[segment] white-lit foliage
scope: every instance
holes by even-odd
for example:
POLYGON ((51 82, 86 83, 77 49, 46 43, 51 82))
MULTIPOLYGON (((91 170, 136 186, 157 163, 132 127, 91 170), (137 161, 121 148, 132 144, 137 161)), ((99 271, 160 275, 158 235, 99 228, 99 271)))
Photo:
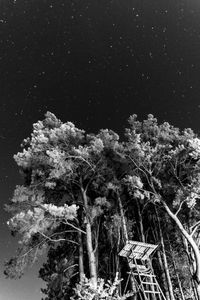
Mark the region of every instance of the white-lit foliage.
POLYGON ((85 157, 85 149, 79 147, 84 139, 84 131, 77 128, 72 122, 63 123, 59 120, 51 113, 47 113, 45 121, 39 121, 33 125, 33 133, 31 134, 31 138, 25 139, 23 143, 24 150, 13 157, 20 168, 26 169, 33 168, 32 179, 32 184, 36 182, 36 177, 44 180, 44 185, 49 188, 55 188, 57 179, 65 179, 72 174, 76 166, 76 162, 73 162, 74 157, 85 157))
MULTIPOLYGON (((47 250, 48 242, 51 241, 51 234, 58 228, 60 224, 73 221, 77 215, 78 206, 74 204, 69 206, 65 204, 62 206, 58 206, 51 204, 44 203, 45 199, 43 192, 29 189, 28 187, 21 186, 17 186, 15 190, 11 205, 7 208, 12 212, 13 216, 7 223, 12 232, 16 232, 20 237, 19 242, 20 246, 16 256, 12 258, 6 263, 5 274, 11 278, 17 278, 22 276, 25 268, 35 262, 35 260, 47 250)), ((61 241, 66 240, 58 233, 58 235, 54 235, 53 243, 61 237, 61 241)))
POLYGON ((77 208, 75 205, 68 206, 65 204, 62 206, 48 203, 48 199, 45 199, 45 188, 50 189, 55 189, 58 180, 63 180, 63 185, 67 185, 76 175, 76 171, 78 167, 82 167, 83 172, 85 166, 88 173, 93 167, 92 161, 90 165, 90 153, 99 153, 104 148, 103 141, 98 137, 93 136, 89 137, 89 143, 84 145, 85 139, 84 131, 76 128, 74 124, 70 122, 64 123, 57 119, 53 114, 48 112, 44 121, 39 121, 33 125, 33 132, 30 138, 24 140, 23 145, 23 151, 14 156, 16 162, 25 172, 31 170, 31 181, 28 187, 24 186, 17 186, 14 193, 10 210, 17 211, 8 223, 12 229, 17 231, 22 234, 24 240, 29 239, 34 233, 39 232, 46 233, 50 227, 51 230, 57 226, 58 220, 62 218, 71 220, 75 217, 77 208))
POLYGON ((101 278, 98 278, 97 285, 95 288, 91 281, 91 280, 85 277, 81 283, 76 284, 76 286, 74 289, 74 296, 71 297, 71 300, 124 300, 132 296, 133 294, 132 292, 128 292, 123 295, 120 295, 119 290, 120 282, 122 281, 117 278, 115 278, 114 282, 109 281, 105 282, 105 280, 101 278))
POLYGON ((189 144, 192 149, 192 152, 190 154, 193 158, 198 159, 200 158, 200 139, 195 137, 195 138, 189 140, 189 144))
POLYGON ((130 164, 132 169, 125 177, 124 182, 128 187, 129 192, 135 197, 141 200, 146 199, 154 202, 160 200, 157 196, 161 194, 164 200, 168 199, 167 193, 174 194, 173 203, 175 209, 184 201, 190 209, 195 207, 196 202, 200 197, 199 181, 200 165, 200 139, 195 136, 191 129, 186 129, 182 132, 177 128, 170 125, 166 122, 160 125, 157 124, 157 119, 149 114, 148 119, 142 122, 137 121, 137 117, 134 115, 129 118, 129 123, 130 127, 126 130, 126 135, 128 140, 125 147, 127 156, 130 160, 130 164))
MULTIPOLYGON (((12 230, 21 234, 21 244, 26 246, 21 257, 25 258, 24 254, 29 251, 28 246, 32 247, 32 238, 36 235, 45 241, 45 236, 50 236, 51 232, 58 227, 61 222, 72 221, 76 218, 78 206, 63 204, 59 198, 51 202, 46 196, 46 192, 59 191, 60 185, 63 189, 75 191, 82 185, 90 183, 89 189, 95 190, 101 195, 108 190, 112 190, 114 194, 123 192, 124 185, 133 199, 137 198, 141 204, 160 202, 161 197, 172 209, 177 210, 183 201, 187 204, 187 209, 194 209, 200 196, 199 166, 200 142, 191 131, 186 130, 182 133, 177 129, 166 123, 158 125, 156 119, 151 115, 143 123, 136 120, 136 116, 132 116, 129 120, 130 127, 126 131, 127 142, 119 143, 119 136, 111 130, 102 130, 96 135, 86 135, 84 131, 77 128, 72 122, 63 123, 51 113, 47 113, 44 121, 40 121, 34 124, 34 129, 30 139, 26 139, 23 144, 24 150, 13 157, 25 174, 30 174, 26 186, 17 186, 14 195, 10 209, 13 215, 8 224, 12 230), (108 150, 119 159, 121 165, 125 165, 123 174, 118 181, 114 170, 108 165, 103 153, 108 150)), ((95 221, 105 210, 110 208, 110 204, 106 197, 99 197, 88 202, 86 214, 95 231, 95 221)), ((100 299, 111 299, 103 280, 99 281, 99 292, 91 290, 90 280, 86 281, 85 287, 77 285, 78 299, 89 300, 94 298, 95 293, 99 293, 100 299)), ((107 224, 108 236, 121 239, 121 216, 115 211, 107 224)), ((85 215, 80 225, 84 226, 85 215)))
MULTIPOLYGON (((47 196, 47 190, 56 192, 59 184, 63 190, 71 189, 73 194, 73 188, 77 189, 78 184, 84 184, 84 180, 87 182, 94 178, 91 183, 96 189, 103 180, 103 172, 108 172, 101 155, 105 147, 115 149, 119 148, 118 135, 109 130, 101 130, 98 135, 86 135, 84 131, 77 128, 72 122, 63 123, 59 120, 53 114, 48 112, 43 121, 39 121, 33 125, 33 132, 30 138, 24 140, 22 145, 23 151, 14 156, 15 161, 23 173, 27 182, 25 186, 17 186, 15 190, 11 205, 7 207, 14 216, 7 222, 13 232, 16 232, 21 235, 20 243, 22 247, 30 245, 34 252, 35 246, 35 239, 41 243, 41 239, 49 241, 51 235, 59 225, 75 219, 78 207, 75 203, 69 206, 61 201, 63 199, 55 198, 50 200, 47 196), (96 166, 98 162, 98 169, 96 166)), ((103 213, 103 209, 109 206, 105 199, 100 197, 92 204, 88 204, 87 214, 92 222, 103 213)), ((76 200, 71 198, 71 202, 76 200)))
POLYGON ((96 166, 96 162, 101 158, 101 154, 104 149, 112 148, 116 151, 120 151, 123 147, 119 144, 119 136, 111 130, 106 129, 100 131, 100 133, 96 135, 86 135, 84 131, 77 128, 72 122, 63 123, 55 117, 52 113, 48 112, 44 121, 39 121, 33 125, 33 133, 31 134, 31 138, 25 139, 23 143, 23 151, 14 156, 17 165, 23 169, 32 169, 31 184, 39 184, 51 189, 55 188, 59 180, 65 182, 75 179, 77 171, 81 169, 82 173, 85 171, 89 176, 90 172, 94 173, 96 166))
POLYGON ((78 207, 74 204, 70 206, 65 204, 62 206, 58 206, 51 204, 43 204, 44 198, 41 194, 39 195, 29 192, 27 187, 18 186, 15 191, 13 199, 14 204, 19 203, 24 204, 24 207, 21 206, 21 211, 16 213, 7 223, 11 229, 11 230, 16 231, 22 235, 22 239, 20 241, 21 244, 27 244, 33 235, 38 233, 41 234, 47 234, 48 236, 48 231, 52 230, 57 227, 60 223, 65 221, 72 220, 76 218, 77 212, 78 207))
MULTIPOLYGON (((158 126, 157 120, 151 115, 143 122, 138 122, 135 115, 129 117, 129 127, 126 131, 127 143, 119 143, 119 136, 111 130, 106 129, 101 131, 96 135, 86 135, 84 131, 77 128, 72 122, 63 123, 55 117, 52 113, 48 112, 45 119, 34 124, 31 138, 24 140, 23 147, 23 151, 14 156, 18 166, 25 170, 31 170, 31 175, 30 188, 24 187, 17 187, 14 194, 13 201, 18 212, 10 221, 13 227, 16 222, 16 218, 20 219, 20 225, 31 220, 37 224, 32 226, 32 232, 36 232, 36 228, 40 226, 40 230, 43 231, 43 227, 54 226, 55 222, 55 214, 52 219, 46 219, 46 225, 40 225, 43 215, 48 212, 47 205, 49 205, 45 198, 44 193, 45 189, 56 189, 58 182, 65 186, 69 183, 85 178, 91 178, 96 171, 96 176, 93 181, 93 187, 99 188, 101 181, 101 173, 104 167, 104 174, 108 169, 102 158, 102 154, 105 149, 111 149, 129 162, 131 166, 131 171, 127 171, 122 182, 127 186, 130 193, 135 197, 143 201, 146 199, 155 201, 155 191, 158 195, 163 189, 167 189, 167 182, 163 181, 164 174, 167 164, 175 168, 182 164, 190 173, 190 182, 183 187, 178 187, 178 183, 170 183, 176 194, 173 201, 175 207, 181 203, 181 192, 189 208, 193 208, 199 196, 198 182, 195 172, 197 167, 185 164, 186 158, 199 159, 200 147, 199 139, 195 136, 191 130, 186 130, 182 133, 176 128, 170 125, 166 122, 158 126), (101 171, 97 170, 96 164, 100 165, 101 171), (22 204, 26 211, 20 211, 22 204), (23 213, 28 215, 22 218, 23 213), (30 202, 33 207, 29 208, 30 202), (102 164, 98 163, 102 159, 102 164)), ((92 220, 102 212, 102 206, 98 205, 94 205, 90 210, 92 220)), ((59 204, 57 210, 61 211, 59 204)), ((174 178, 178 174, 173 174, 174 178)), ((114 183, 110 181, 110 186, 114 183)))

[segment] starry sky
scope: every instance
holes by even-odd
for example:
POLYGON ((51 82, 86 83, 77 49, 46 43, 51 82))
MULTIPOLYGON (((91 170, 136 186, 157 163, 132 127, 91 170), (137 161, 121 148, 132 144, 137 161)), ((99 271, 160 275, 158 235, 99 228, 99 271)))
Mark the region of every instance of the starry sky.
POLYGON ((135 112, 141 120, 149 113, 154 114, 161 122, 166 121, 181 128, 190 127, 199 133, 200 98, 200 0, 43 0, 0 0, 0 166, 0 263, 1 267, 0 284, 0 300, 41 300, 40 288, 43 282, 37 278, 38 265, 31 268, 21 280, 15 281, 5 280, 3 274, 3 261, 15 253, 17 242, 9 233, 6 223, 8 216, 3 209, 4 205, 11 198, 15 185, 22 183, 12 155, 19 151, 22 140, 31 134, 33 122, 43 119, 45 111, 50 111, 63 121, 72 121, 80 128, 94 133, 101 128, 110 128, 120 133, 123 132, 128 117, 135 112))

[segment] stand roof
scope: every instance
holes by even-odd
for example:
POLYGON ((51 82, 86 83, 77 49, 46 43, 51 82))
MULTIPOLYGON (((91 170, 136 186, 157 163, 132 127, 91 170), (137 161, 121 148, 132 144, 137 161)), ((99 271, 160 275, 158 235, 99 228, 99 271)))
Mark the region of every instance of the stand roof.
POLYGON ((158 246, 158 245, 149 244, 136 241, 131 241, 129 240, 124 247, 119 253, 119 256, 127 257, 129 259, 138 259, 145 260, 149 259, 149 257, 158 246))

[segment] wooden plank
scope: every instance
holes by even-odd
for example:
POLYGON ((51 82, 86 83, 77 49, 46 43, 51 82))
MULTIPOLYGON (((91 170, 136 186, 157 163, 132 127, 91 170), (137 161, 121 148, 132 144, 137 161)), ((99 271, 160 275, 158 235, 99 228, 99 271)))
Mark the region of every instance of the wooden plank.
POLYGON ((130 268, 138 268, 139 272, 145 273, 143 272, 148 271, 149 271, 149 268, 145 267, 147 266, 142 265, 138 265, 131 263, 129 263, 130 268))
POLYGON ((153 282, 143 282, 143 281, 140 283, 146 284, 158 286, 158 284, 153 282))
MULTIPOLYGON (((151 278, 156 277, 156 275, 148 274, 144 273, 139 273, 140 275, 141 276, 153 277, 151 278)), ((133 272, 132 274, 134 275, 138 275, 138 273, 133 272)))
POLYGON ((158 291, 144 290, 145 293, 151 293, 156 294, 160 294, 160 292, 158 291))

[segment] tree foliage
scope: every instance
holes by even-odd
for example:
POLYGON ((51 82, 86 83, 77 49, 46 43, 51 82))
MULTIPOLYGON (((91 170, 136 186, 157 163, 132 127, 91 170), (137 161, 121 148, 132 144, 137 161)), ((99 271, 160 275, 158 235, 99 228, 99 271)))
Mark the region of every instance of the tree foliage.
POLYGON ((154 243, 160 243, 163 250, 153 261, 153 266, 158 275, 163 273, 161 284, 168 294, 168 289, 164 281, 168 280, 168 286, 172 284, 174 289, 169 290, 171 299, 184 294, 185 300, 191 292, 193 297, 200 298, 200 271, 199 232, 200 166, 200 139, 191 129, 179 130, 166 122, 159 124, 152 114, 141 123, 135 114, 128 119, 128 127, 125 131, 124 140, 120 141, 118 134, 111 130, 105 129, 96 134, 89 134, 79 129, 71 122, 63 123, 48 111, 43 121, 39 121, 33 125, 33 131, 30 138, 25 139, 22 144, 23 151, 13 156, 24 178, 24 184, 16 187, 12 200, 7 209, 12 215, 8 223, 12 233, 20 235, 19 252, 6 265, 5 272, 8 277, 21 276, 25 268, 46 251, 48 258, 39 274, 47 283, 47 288, 43 291, 49 299, 99 299, 121 299, 128 297, 126 289, 132 289, 130 281, 126 286, 128 266, 125 260, 119 258, 118 254, 128 239, 132 239, 154 243), (189 283, 184 268, 191 273, 189 283), (171 277, 166 275, 166 268, 170 270, 171 277), (116 274, 120 275, 116 285, 116 274), (180 256, 185 263, 181 266, 180 256))

